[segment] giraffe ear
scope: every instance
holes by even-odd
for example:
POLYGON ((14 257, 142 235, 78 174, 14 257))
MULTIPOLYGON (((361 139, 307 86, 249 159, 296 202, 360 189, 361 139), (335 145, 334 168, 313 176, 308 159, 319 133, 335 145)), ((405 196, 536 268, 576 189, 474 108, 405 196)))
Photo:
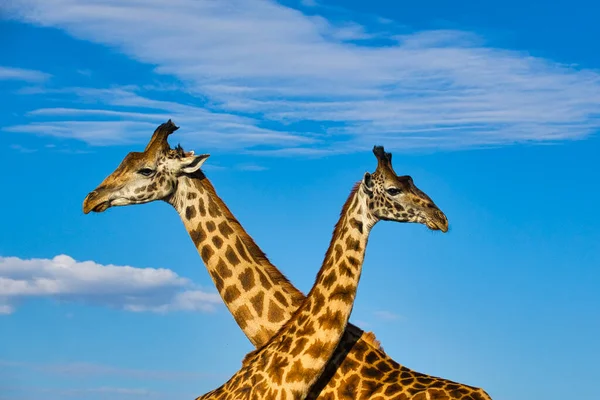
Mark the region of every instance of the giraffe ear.
POLYGON ((372 193, 372 190, 374 185, 373 183, 371 174, 369 172, 365 172, 362 182, 362 185, 366 192, 368 193, 372 193))
POLYGON ((200 155, 194 155, 181 159, 181 170, 183 173, 190 174, 199 170, 202 165, 210 155, 208 154, 204 154, 200 155))

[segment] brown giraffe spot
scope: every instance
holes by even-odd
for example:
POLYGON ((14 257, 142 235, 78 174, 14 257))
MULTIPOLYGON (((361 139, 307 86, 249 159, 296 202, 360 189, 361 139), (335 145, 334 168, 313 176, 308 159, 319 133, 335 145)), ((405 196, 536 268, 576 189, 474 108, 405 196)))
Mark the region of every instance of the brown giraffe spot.
POLYGON ((309 340, 305 337, 298 337, 300 338, 296 338, 295 342, 294 342, 291 350, 289 353, 291 356, 296 357, 305 350, 305 348, 309 340))
POLYGON ((275 291, 274 296, 283 306, 287 308, 290 305, 284 295, 280 292, 276 292, 275 291))
POLYGON ((348 304, 352 303, 354 298, 355 290, 355 286, 351 285, 346 286, 338 285, 334 289, 330 295, 330 299, 336 299, 348 304))
POLYGON ((241 294, 239 290, 236 286, 232 285, 226 288, 224 294, 223 293, 223 298, 226 303, 229 303, 235 301, 241 294))
POLYGON ((360 262, 359 261, 356 257, 350 256, 348 256, 347 259, 350 265, 355 268, 360 266, 360 262))
POLYGON ((255 281, 254 274, 251 268, 247 268, 241 273, 240 273, 238 277, 241 283, 244 290, 248 291, 254 287, 255 285, 255 281))
POLYGON ((416 378, 419 383, 426 385, 428 385, 433 382, 433 379, 428 377, 422 376, 417 376, 416 378))
POLYGON ((150 191, 154 191, 157 190, 158 186, 157 182, 154 182, 148 186, 148 190, 150 191))
POLYGON ((289 353, 293 342, 292 338, 286 335, 286 336, 282 338, 278 347, 280 352, 285 353, 289 353))
POLYGON ((314 340, 316 341, 307 348, 306 353, 316 359, 322 358, 323 354, 327 354, 331 351, 332 343, 327 343, 320 340, 314 340))
POLYGON ((243 244, 239 237, 237 237, 236 240, 235 247, 238 252, 243 259, 248 262, 251 262, 251 260, 247 253, 243 244))
POLYGON ((286 377, 286 382, 304 382, 307 376, 315 375, 316 371, 307 368, 307 369, 304 368, 300 360, 296 360, 293 364, 288 373, 286 377))
POLYGON ((330 289, 332 285, 336 282, 337 278, 336 272, 332 270, 326 276, 322 277, 321 282, 321 286, 325 288, 326 289, 330 289))
POLYGON ((357 240, 350 236, 348 236, 346 240, 346 246, 348 250, 357 251, 361 250, 360 249, 360 244, 359 240, 357 240))
POLYGON ((234 232, 232 228, 228 225, 226 221, 222 221, 218 226, 218 228, 221 234, 226 238, 228 238, 230 234, 231 234, 234 232))
POLYGON ((386 373, 392 370, 392 366, 389 365, 386 361, 382 360, 375 366, 381 371, 381 372, 386 373))
POLYGON ((235 320, 236 320, 241 329, 245 329, 247 326, 247 321, 251 319, 251 314, 249 308, 245 305, 243 305, 233 312, 235 320))
POLYGON ((391 385, 387 386, 385 391, 385 395, 389 396, 402 391, 403 388, 397 383, 392 383, 391 385))
POLYGON ((212 221, 207 221, 206 223, 206 227, 209 232, 211 232, 215 231, 216 227, 215 223, 212 221))
POLYGON ((339 244, 336 244, 334 248, 335 254, 335 261, 339 260, 340 259, 342 254, 343 254, 343 250, 342 246, 338 243, 339 244))
POLYGON ((364 358, 365 354, 369 348, 364 341, 359 341, 355 344, 354 349, 354 353, 357 359, 357 360, 361 360, 364 358))
POLYGON ((314 327, 314 323, 311 321, 306 321, 308 322, 301 324, 303 325, 299 325, 298 334, 304 336, 308 337, 312 336, 316 333, 316 329, 314 327))
POLYGON ((414 378, 412 377, 408 378, 404 378, 400 380, 400 384, 402 384, 404 386, 411 386, 414 382, 414 378))
POLYGON ((221 212, 218 207, 214 200, 210 197, 208 199, 208 211, 211 217, 215 218, 221 215, 221 212))
POLYGON ((240 261, 238 257, 234 251, 231 246, 228 245, 226 250, 225 255, 228 261, 231 265, 236 266, 240 263, 240 261))
POLYGON ((375 368, 372 366, 364 366, 361 370, 361 374, 366 377, 371 379, 378 378, 381 376, 380 372, 375 368))
POLYGON ((275 302, 271 300, 269 303, 268 314, 268 320, 272 322, 279 322, 283 320, 284 318, 283 311, 275 302))
POLYGON ((371 381, 365 380, 363 383, 362 391, 361 395, 365 398, 369 399, 372 398, 375 393, 376 392, 382 387, 382 383, 375 381, 371 381))
POLYGON ((271 360, 271 362, 269 366, 269 370, 272 371, 271 378, 275 384, 280 385, 282 384, 284 370, 288 363, 286 358, 278 355, 274 355, 271 360))
POLYGON ((359 384, 359 380, 358 375, 354 374, 346 379, 339 388, 338 394, 340 399, 355 400, 358 396, 357 392, 359 384))
POLYGON ((214 253, 214 251, 211 246, 207 245, 204 245, 201 251, 201 255, 202 259, 206 262, 207 261, 211 258, 214 253))
POLYGON ((218 236, 213 236, 212 241, 216 248, 219 249, 221 248, 223 244, 223 240, 218 236))
POLYGON ((198 246, 206 239, 206 235, 202 228, 199 225, 196 230, 190 232, 190 236, 196 246, 198 246))
POLYGON ((399 370, 394 370, 386 377, 386 381, 391 382, 396 382, 399 380, 400 372, 399 370))
POLYGON ((198 208, 199 206, 199 212, 201 216, 206 216, 206 211, 204 201, 201 197, 199 200, 198 208))
POLYGON ((366 355, 365 360, 368 364, 372 364, 378 359, 378 355, 374 352, 370 352, 370 353, 366 355))
POLYGON ((219 259, 219 263, 218 261, 216 268, 216 271, 221 278, 225 279, 231 277, 233 274, 229 267, 228 266, 223 260, 224 259, 219 259))
POLYGON ((257 314, 260 318, 262 316, 262 312, 264 307, 264 294, 263 292, 259 292, 258 294, 251 298, 251 303, 257 314))
POLYGON ((197 198, 197 194, 194 192, 188 192, 187 195, 187 199, 189 200, 193 200, 197 198))
POLYGON ((213 273, 211 275, 215 283, 215 285, 220 294, 221 293, 224 286, 224 280, 220 277, 218 273, 213 273))
POLYGON ((433 383, 429 384, 430 387, 435 388, 440 388, 444 387, 444 382, 440 380, 435 380, 433 383))
POLYGON ((195 217, 196 213, 196 210, 194 206, 189 206, 186 208, 185 215, 188 220, 190 220, 195 217))
POLYGON ((134 190, 134 194, 137 194, 142 192, 146 190, 147 186, 141 186, 143 187, 139 187, 134 190))
POLYGON ((321 310, 325 304, 325 298, 323 294, 321 292, 318 287, 314 287, 316 288, 313 288, 312 298, 314 302, 313 303, 311 310, 312 314, 316 315, 316 314, 320 313, 321 310))
POLYGON ((343 326, 344 322, 340 311, 333 311, 329 310, 317 319, 320 324, 322 329, 326 329, 331 330, 343 326))
POLYGON ((350 268, 347 264, 345 260, 342 260, 338 267, 339 272, 340 270, 340 275, 352 278, 354 277, 354 269, 350 268))
POLYGON ((355 371, 358 367, 358 363, 354 361, 347 357, 341 365, 341 371, 342 371, 344 375, 351 371, 355 371))
POLYGON ((270 290, 272 286, 271 282, 269 280, 265 274, 264 272, 259 269, 256 271, 259 276, 259 277, 261 284, 265 290, 270 290))

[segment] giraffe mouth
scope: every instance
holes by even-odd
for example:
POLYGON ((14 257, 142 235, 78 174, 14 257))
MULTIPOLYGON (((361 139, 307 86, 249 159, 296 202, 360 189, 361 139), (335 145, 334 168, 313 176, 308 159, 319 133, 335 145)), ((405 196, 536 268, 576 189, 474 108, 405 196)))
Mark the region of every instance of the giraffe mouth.
POLYGON ((95 190, 88 194, 84 200, 83 205, 83 211, 85 215, 91 212, 95 212, 97 213, 102 212, 112 206, 112 202, 111 199, 103 199, 104 196, 95 190))
POLYGON ((98 213, 103 212, 109 208, 111 207, 110 201, 106 201, 98 204, 91 209, 92 212, 94 212, 98 213))
POLYGON ((443 223, 435 221, 431 221, 431 220, 426 222, 426 225, 429 229, 434 230, 439 230, 445 233, 448 231, 448 227, 447 223, 443 223))
POLYGON ((428 218, 426 218, 425 224, 429 229, 434 230, 439 230, 445 233, 448 231, 448 220, 444 213, 440 210, 436 210, 430 214, 428 218))

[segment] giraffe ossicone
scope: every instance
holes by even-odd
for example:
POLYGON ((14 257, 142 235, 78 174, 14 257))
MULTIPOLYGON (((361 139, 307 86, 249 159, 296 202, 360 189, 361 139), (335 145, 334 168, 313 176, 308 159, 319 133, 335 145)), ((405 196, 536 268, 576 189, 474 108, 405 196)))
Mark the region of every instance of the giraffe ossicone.
MULTIPOLYGON (((184 152, 181 148, 171 149, 166 138, 178 128, 170 121, 158 127, 143 153, 129 153, 118 168, 94 191, 84 200, 84 212, 103 211, 110 207, 164 200, 173 205, 180 215, 221 296, 241 328, 256 347, 261 348, 290 320, 305 298, 267 258, 217 195, 212 185, 199 168, 209 155, 194 156, 193 152, 184 152), (182 171, 186 165, 193 170, 182 171)), ((320 378, 312 388, 307 398, 346 398, 343 393, 352 394, 353 398, 410 398, 422 394, 441 399, 490 399, 483 390, 413 371, 397 363, 381 350, 371 335, 364 332, 352 324, 348 324, 340 343, 320 378)), ((430 198, 421 199, 422 192, 415 187, 410 177, 398 177, 391 168, 391 155, 382 149, 374 148, 379 163, 389 164, 389 173, 383 174, 364 175, 374 185, 373 193, 382 194, 379 185, 392 182, 398 185, 385 195, 406 199, 418 199, 420 203, 405 207, 400 203, 390 215, 405 218, 407 222, 429 223, 431 229, 447 229, 447 222, 423 218, 423 210, 434 211, 430 198)))

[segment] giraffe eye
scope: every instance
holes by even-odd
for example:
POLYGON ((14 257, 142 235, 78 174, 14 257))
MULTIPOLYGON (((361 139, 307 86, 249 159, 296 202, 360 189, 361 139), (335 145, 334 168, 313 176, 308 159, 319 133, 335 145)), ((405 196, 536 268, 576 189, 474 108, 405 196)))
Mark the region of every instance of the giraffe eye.
POLYGON ((144 168, 139 170, 138 169, 138 173, 144 176, 149 176, 153 174, 155 172, 151 169, 147 168, 144 168))
POLYGON ((388 194, 392 195, 393 196, 397 195, 402 192, 401 191, 401 190, 397 188, 392 188, 394 187, 390 188, 389 188, 386 190, 388 194))

